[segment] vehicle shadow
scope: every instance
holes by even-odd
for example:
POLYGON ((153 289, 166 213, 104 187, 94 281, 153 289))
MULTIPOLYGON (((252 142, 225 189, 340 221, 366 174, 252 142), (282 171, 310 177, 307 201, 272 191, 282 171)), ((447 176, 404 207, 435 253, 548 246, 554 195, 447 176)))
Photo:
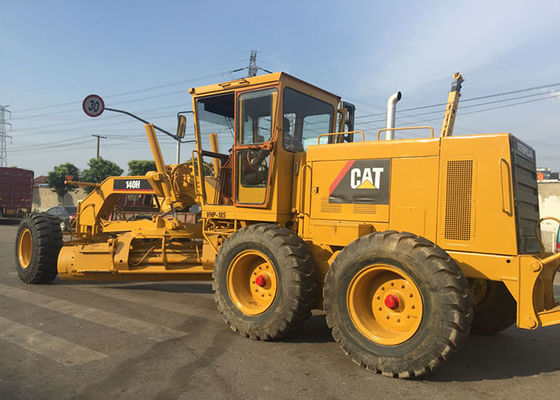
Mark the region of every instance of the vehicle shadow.
MULTIPOLYGON (((449 361, 422 380, 441 382, 459 381, 464 382, 473 382, 485 380, 500 380, 515 377, 532 376, 560 371, 560 325, 529 331, 513 327, 494 335, 471 335, 464 347, 452 355, 449 361)), ((124 290, 137 290, 159 292, 213 294, 212 285, 208 282, 133 282, 108 284, 104 282, 58 281, 56 284, 71 285, 98 285, 105 288, 124 290)), ((285 343, 325 343, 334 342, 323 311, 314 311, 312 315, 300 329, 281 341, 285 343)))
POLYGON ((451 360, 425 379, 431 381, 457 381, 468 382, 486 380, 499 380, 513 377, 532 376, 544 373, 560 371, 560 345, 558 341, 560 334, 560 326, 553 326, 532 331, 528 331, 513 327, 494 335, 471 335, 465 347, 452 356, 451 360))
POLYGON ((101 288, 117 289, 122 290, 137 290, 163 292, 178 293, 191 293, 212 294, 213 292, 211 283, 205 282, 140 282, 128 282, 124 284, 118 282, 110 283, 106 281, 67 281, 57 280, 56 285, 66 285, 70 286, 75 285, 81 286, 86 285, 97 286, 101 288))
MULTIPOLYGON (((560 326, 553 326, 532 331, 528 331, 513 327, 494 335, 470 335, 468 341, 464 347, 452 355, 449 361, 440 366, 436 371, 422 379, 427 381, 442 382, 460 381, 465 382, 473 382, 485 380, 500 380, 515 377, 532 376, 560 371, 560 326)), ((327 324, 323 312, 314 312, 314 314, 299 331, 292 336, 282 341, 288 343, 323 343, 334 342, 327 324)))
POLYGON ((314 311, 313 315, 309 318, 301 328, 288 337, 282 340, 282 342, 289 343, 322 343, 335 342, 327 325, 324 312, 320 311, 314 311))
POLYGON ((19 218, 2 218, 4 219, 0 219, 0 225, 19 225, 19 224, 21 221, 21 219, 19 218))

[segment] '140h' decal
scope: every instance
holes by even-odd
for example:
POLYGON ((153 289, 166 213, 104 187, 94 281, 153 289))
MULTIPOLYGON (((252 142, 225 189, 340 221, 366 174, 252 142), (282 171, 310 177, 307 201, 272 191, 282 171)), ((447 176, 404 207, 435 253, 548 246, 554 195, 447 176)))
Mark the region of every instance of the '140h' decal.
POLYGON ((351 203, 374 204, 389 204, 390 166, 391 166, 390 159, 375 159, 371 160, 349 160, 329 187, 329 203, 351 203))
POLYGON ((114 191, 154 191, 147 179, 115 179, 114 182, 114 188, 113 186, 114 191))

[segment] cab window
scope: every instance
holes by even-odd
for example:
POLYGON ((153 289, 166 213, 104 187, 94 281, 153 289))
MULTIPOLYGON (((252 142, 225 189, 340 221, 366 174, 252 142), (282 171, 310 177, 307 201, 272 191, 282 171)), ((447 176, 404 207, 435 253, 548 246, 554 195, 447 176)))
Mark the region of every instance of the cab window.
POLYGON ((285 149, 292 152, 304 152, 309 144, 317 144, 317 138, 321 133, 330 133, 334 116, 334 106, 313 97, 290 88, 285 88, 283 99, 283 144, 285 149))
POLYGON ((277 89, 273 88, 239 94, 237 114, 239 119, 237 141, 240 146, 236 151, 236 183, 237 203, 246 204, 264 204, 268 190, 267 186, 269 179, 269 171, 271 159, 271 152, 265 144, 271 140, 274 124, 274 111, 276 107, 277 89))
POLYGON ((259 91, 244 93, 239 96, 239 104, 241 112, 241 123, 238 143, 247 145, 256 144, 262 144, 270 140, 272 131, 273 99, 277 89, 268 89, 259 91))

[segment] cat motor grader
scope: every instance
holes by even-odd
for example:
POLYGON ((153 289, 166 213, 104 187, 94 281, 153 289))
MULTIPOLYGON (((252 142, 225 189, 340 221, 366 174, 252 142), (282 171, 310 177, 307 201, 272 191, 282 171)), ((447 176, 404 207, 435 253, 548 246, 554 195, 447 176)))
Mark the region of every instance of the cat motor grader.
MULTIPOLYGON (((553 297, 553 282, 560 256, 545 253, 538 233, 539 218, 534 150, 510 133, 452 137, 462 78, 455 74, 440 137, 429 127, 386 128, 371 139, 353 128, 355 107, 330 93, 284 73, 274 73, 191 89, 196 147, 189 162, 165 166, 155 131, 158 127, 143 120, 157 169, 143 176, 111 177, 99 184, 79 204, 71 240, 63 241, 58 223, 46 214, 30 214, 19 226, 16 243, 16 268, 22 280, 29 283, 48 283, 55 278, 100 280, 212 280, 218 309, 231 329, 254 339, 271 340, 281 338, 299 327, 315 308, 323 308, 333 336, 354 362, 368 369, 389 376, 408 377, 421 376, 435 369, 466 341, 469 332, 494 333, 513 325, 528 329, 560 323, 560 306, 553 297), (111 217, 120 196, 126 193, 155 193, 160 211, 149 220, 122 221, 111 217), (429 137, 380 141, 383 132, 429 128, 429 137), (199 219, 193 225, 177 218, 178 211, 198 209, 199 219)), ((105 107, 100 97, 92 96, 84 100, 84 112, 97 117, 105 107)), ((185 116, 180 116, 177 138, 184 136, 185 116)), ((394 97, 388 118, 394 120, 394 105, 400 96, 394 97)))

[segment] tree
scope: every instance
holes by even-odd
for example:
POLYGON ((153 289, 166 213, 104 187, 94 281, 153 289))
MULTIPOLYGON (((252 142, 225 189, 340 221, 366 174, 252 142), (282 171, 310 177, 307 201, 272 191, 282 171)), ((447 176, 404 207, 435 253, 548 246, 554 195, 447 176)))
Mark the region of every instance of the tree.
MULTIPOLYGON (((100 183, 105 179, 110 176, 120 176, 124 171, 116 164, 108 160, 101 158, 97 159, 92 157, 88 163, 88 168, 82 172, 82 180, 87 182, 91 182, 100 183)), ((93 187, 84 187, 85 191, 89 193, 93 190, 93 187)))
POLYGON ((78 187, 74 185, 67 185, 63 182, 69 178, 70 176, 72 180, 79 180, 79 171, 77 167, 71 163, 65 163, 54 167, 54 170, 49 172, 47 178, 47 183, 50 188, 59 195, 59 201, 61 201, 66 194, 76 189, 78 187))
POLYGON ((128 162, 129 171, 128 172, 129 175, 145 175, 149 171, 156 171, 155 161, 151 160, 132 160, 128 162))

